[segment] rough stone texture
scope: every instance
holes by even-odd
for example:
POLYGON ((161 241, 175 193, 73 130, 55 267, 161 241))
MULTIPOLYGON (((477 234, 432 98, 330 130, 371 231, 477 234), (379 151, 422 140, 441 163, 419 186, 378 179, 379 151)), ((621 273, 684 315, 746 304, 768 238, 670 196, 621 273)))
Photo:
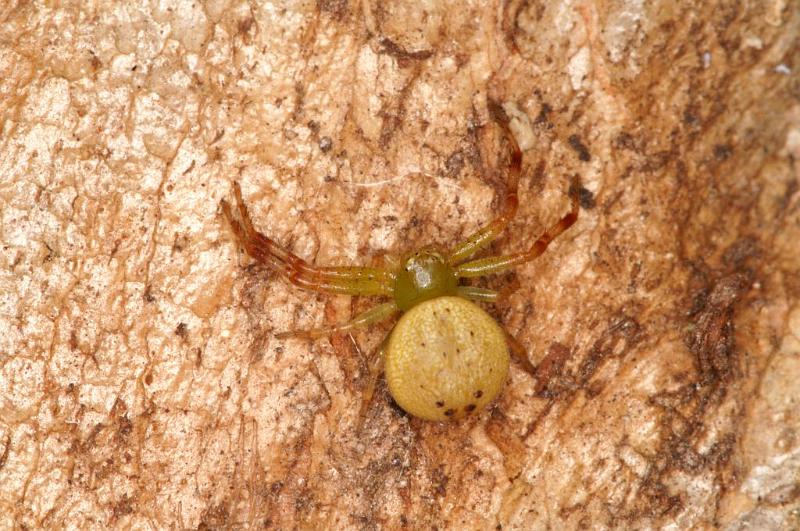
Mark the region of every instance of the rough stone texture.
POLYGON ((234 527, 375 529, 724 528, 790 529, 800 525, 800 8, 793 0, 738 1, 382 2, 334 0, 274 3, 231 0, 137 2, 4 0, 0 13, 0 527, 161 528, 234 527), (503 192, 500 143, 486 112, 487 96, 504 101, 525 154, 519 217, 493 251, 519 249, 568 208, 565 193, 570 176, 580 174, 586 188, 580 221, 539 260, 483 284, 517 289, 492 312, 529 350, 537 378, 515 367, 496 407, 459 424, 430 424, 403 415, 381 386, 360 433, 355 430, 367 356, 391 325, 320 341, 276 340, 273 332, 343 320, 372 302, 303 292, 241 256, 217 207, 238 179, 260 227, 317 264, 367 263, 427 243, 449 246, 493 216, 503 192))

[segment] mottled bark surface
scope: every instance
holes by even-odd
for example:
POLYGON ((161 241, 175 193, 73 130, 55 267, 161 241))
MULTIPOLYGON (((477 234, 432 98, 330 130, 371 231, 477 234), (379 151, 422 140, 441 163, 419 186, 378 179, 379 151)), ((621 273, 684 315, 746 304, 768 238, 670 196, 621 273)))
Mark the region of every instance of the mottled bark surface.
POLYGON ((122 3, 4 1, 0 15, 0 527, 229 527, 386 529, 715 528, 785 529, 800 526, 800 36, 800 9, 794 0, 735 1, 383 2, 332 0, 275 3, 223 0, 122 3), (568 179, 579 174, 586 188, 580 220, 538 260, 481 284, 514 292, 489 311, 527 347, 537 378, 513 365, 507 386, 493 408, 458 424, 425 423, 402 414, 381 385, 360 433, 355 430, 368 356, 392 325, 319 341, 277 340, 276 331, 342 321, 374 301, 302 292, 240 254, 218 206, 238 179, 258 227, 316 264, 368 264, 424 244, 450 246, 492 217, 502 199, 501 144, 485 108, 489 96, 504 102, 525 152, 519 216, 492 251, 518 250, 566 211, 568 179))

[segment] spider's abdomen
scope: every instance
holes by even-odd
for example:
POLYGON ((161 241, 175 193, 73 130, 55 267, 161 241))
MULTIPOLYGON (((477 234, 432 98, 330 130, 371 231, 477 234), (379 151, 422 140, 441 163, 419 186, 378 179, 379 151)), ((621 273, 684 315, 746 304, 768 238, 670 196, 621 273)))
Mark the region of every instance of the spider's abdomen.
POLYGON ((484 407, 495 398, 502 388, 508 371, 509 353, 503 329, 483 310, 468 300, 452 296, 444 296, 425 301, 413 307, 403 315, 392 331, 386 350, 385 373, 390 392, 398 404, 411 415, 430 420, 444 420, 458 418, 484 407))

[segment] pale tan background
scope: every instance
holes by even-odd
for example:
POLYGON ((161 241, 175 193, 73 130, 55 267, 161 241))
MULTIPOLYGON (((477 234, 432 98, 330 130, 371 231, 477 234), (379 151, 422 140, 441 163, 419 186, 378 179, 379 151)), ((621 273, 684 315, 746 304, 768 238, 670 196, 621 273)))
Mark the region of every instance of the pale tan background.
POLYGON ((800 152, 800 9, 794 0, 736 1, 385 2, 334 0, 298 2, 142 0, 138 2, 4 0, 0 16, 0 528, 146 528, 231 527, 385 529, 728 528, 790 529, 800 526, 800 202, 798 179, 800 152), (320 264, 364 263, 426 243, 451 245, 496 213, 504 175, 492 171, 501 150, 485 109, 487 96, 506 102, 525 153, 520 215, 494 252, 519 248, 567 210, 566 183, 577 173, 588 189, 580 221, 539 260, 484 284, 519 287, 493 314, 524 343, 539 371, 535 380, 515 366, 496 407, 458 425, 428 424, 403 415, 381 386, 360 434, 354 431, 367 356, 390 326, 319 341, 276 340, 273 332, 343 320, 372 302, 302 292, 241 257, 217 205, 238 178, 258 225, 301 255, 320 264))

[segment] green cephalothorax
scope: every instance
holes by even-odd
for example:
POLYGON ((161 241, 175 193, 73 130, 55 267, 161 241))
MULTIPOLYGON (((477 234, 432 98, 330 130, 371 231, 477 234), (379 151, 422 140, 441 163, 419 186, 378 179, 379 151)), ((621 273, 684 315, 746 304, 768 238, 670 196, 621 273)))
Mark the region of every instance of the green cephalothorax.
POLYGON ((402 311, 407 310, 419 303, 439 296, 455 294, 457 285, 457 280, 453 268, 447 265, 444 256, 432 250, 421 250, 407 258, 403 267, 397 272, 394 290, 394 296, 397 307, 402 311))

